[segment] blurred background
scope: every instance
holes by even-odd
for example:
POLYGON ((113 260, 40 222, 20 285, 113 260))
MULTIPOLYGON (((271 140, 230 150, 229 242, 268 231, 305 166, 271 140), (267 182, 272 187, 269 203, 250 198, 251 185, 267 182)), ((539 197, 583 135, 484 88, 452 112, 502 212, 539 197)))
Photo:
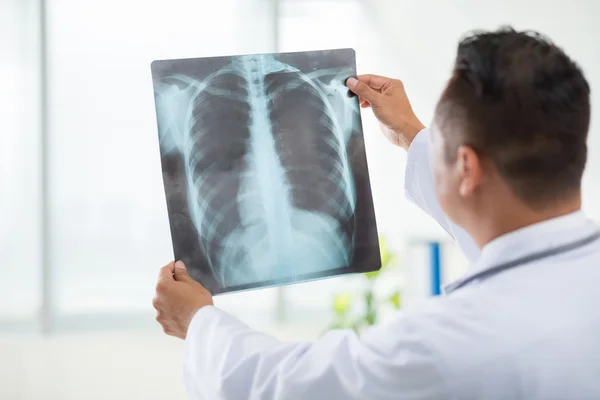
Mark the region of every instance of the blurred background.
MULTIPOLYGON (((417 114, 426 124, 432 117, 434 104, 451 70, 457 42, 466 31, 479 28, 492 29, 506 24, 545 32, 581 64, 592 86, 593 112, 589 161, 584 184, 584 208, 591 217, 600 219, 600 136, 597 131, 600 100, 594 89, 600 86, 600 47, 595 43, 600 31, 596 20, 600 12, 600 2, 591 0, 195 0, 0 0, 0 399, 186 399, 181 376, 181 341, 163 335, 151 305, 158 269, 173 258, 159 158, 150 62, 159 59, 354 47, 359 73, 374 73, 402 78, 417 114)), ((385 271, 377 277, 352 276, 217 297, 215 303, 256 328, 286 340, 315 339, 329 328, 365 316, 367 292, 382 300, 375 319, 382 322, 398 309, 439 293, 439 285, 452 280, 465 270, 467 263, 438 225, 403 197, 405 153, 386 142, 369 110, 362 117, 379 232, 389 256, 385 271)))

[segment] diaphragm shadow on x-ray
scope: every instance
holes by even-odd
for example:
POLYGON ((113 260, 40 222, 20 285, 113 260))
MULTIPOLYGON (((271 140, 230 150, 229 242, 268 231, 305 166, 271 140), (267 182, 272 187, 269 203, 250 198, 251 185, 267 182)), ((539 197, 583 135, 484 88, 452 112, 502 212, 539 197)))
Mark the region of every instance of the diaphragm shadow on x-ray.
POLYGON ((342 274, 373 271, 380 268, 381 262, 358 100, 349 94, 345 81, 356 74, 355 52, 351 49, 153 61, 152 71, 162 170, 175 258, 185 262, 191 276, 214 294, 293 283, 342 274))

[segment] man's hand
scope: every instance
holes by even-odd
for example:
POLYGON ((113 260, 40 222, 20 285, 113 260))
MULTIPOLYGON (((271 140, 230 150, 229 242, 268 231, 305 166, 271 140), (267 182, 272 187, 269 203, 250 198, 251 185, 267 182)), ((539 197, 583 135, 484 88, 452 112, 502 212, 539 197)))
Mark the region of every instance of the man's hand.
POLYGON ((192 279, 188 274, 183 262, 179 261, 177 263, 172 262, 165 266, 161 269, 156 288, 156 294, 153 300, 153 305, 158 313, 156 319, 162 326, 164 331, 169 335, 185 339, 190 322, 198 310, 203 307, 209 305, 213 305, 212 295, 197 282, 192 279))
POLYGON ((371 107, 382 128, 384 135, 394 144, 407 149, 416 135, 425 127, 416 116, 409 101, 402 82, 398 80, 375 75, 362 75, 357 78, 349 78, 346 83, 350 90, 359 96, 360 105, 363 108, 371 107))

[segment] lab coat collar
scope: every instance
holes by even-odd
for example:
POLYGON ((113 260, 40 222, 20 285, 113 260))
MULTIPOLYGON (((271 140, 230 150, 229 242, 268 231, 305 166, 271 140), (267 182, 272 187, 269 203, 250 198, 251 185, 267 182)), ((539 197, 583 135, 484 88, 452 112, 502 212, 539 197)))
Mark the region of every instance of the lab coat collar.
POLYGON ((444 292, 448 293, 454 290, 464 282, 500 264, 521 258, 530 254, 550 249, 585 237, 598 230, 596 224, 586 217, 581 210, 576 212, 548 220, 519 229, 494 239, 483 247, 480 255, 476 261, 462 277, 444 287, 444 292))

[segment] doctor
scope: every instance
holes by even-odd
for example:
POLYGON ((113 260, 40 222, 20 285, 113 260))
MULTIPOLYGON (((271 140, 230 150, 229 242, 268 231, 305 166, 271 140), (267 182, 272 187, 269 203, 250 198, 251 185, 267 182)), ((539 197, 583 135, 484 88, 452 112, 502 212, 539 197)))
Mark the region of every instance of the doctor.
POLYGON ((400 80, 368 75, 347 81, 349 88, 360 96, 361 106, 372 108, 390 142, 408 150, 406 196, 435 218, 461 246, 473 264, 463 277, 445 288, 445 295, 430 299, 419 307, 400 312, 392 322, 371 328, 359 337, 350 330, 332 331, 315 342, 287 343, 256 331, 214 306, 210 294, 188 276, 182 263, 172 263, 162 268, 154 304, 165 332, 186 340, 184 371, 187 388, 193 399, 282 399, 286 400, 401 399, 528 399, 600 399, 600 241, 597 227, 581 210, 581 180, 586 162, 586 145, 590 115, 590 89, 580 69, 561 49, 537 34, 504 30, 470 35, 459 44, 455 68, 439 100, 431 128, 425 128, 415 116, 400 80))

